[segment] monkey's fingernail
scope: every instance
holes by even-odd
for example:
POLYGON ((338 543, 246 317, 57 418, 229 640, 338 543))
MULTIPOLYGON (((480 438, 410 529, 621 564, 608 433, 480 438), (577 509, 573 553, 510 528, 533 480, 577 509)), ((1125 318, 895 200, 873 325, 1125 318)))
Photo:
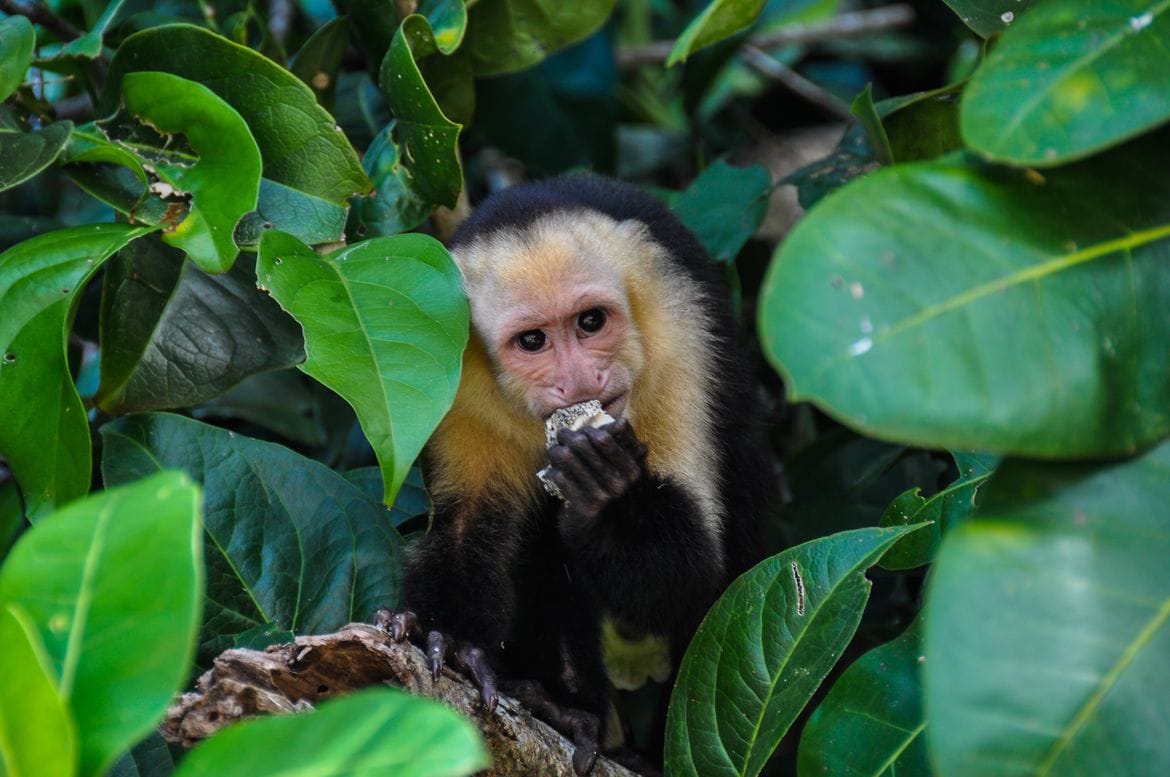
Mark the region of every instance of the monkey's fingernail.
POLYGON ((391 626, 391 635, 393 640, 397 642, 402 641, 405 635, 405 625, 400 621, 394 621, 391 626))

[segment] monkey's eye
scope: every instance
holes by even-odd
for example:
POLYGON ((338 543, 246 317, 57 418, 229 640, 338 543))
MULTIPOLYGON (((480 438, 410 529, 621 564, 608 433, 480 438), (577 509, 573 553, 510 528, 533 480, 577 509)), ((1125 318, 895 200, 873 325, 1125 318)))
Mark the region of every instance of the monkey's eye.
POLYGON ((592 334, 601 330, 604 326, 606 322, 606 316, 604 311, 599 308, 593 308, 579 314, 577 322, 580 330, 588 334, 592 334))
POLYGON ((540 330, 529 330, 519 334, 516 338, 516 343, 522 350, 530 352, 536 352, 542 349, 546 341, 546 335, 540 330))

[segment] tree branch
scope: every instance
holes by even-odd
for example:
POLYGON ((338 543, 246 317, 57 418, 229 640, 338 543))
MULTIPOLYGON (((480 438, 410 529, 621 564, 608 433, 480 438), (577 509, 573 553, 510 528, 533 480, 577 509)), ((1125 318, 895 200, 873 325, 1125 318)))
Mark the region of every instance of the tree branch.
POLYGON ((40 25, 51 31, 63 41, 67 42, 81 37, 82 32, 65 19, 59 16, 46 6, 38 2, 27 6, 12 0, 0 0, 0 10, 9 15, 18 15, 26 17, 32 22, 40 25))
MULTIPOLYGON (((787 45, 821 42, 899 28, 910 24, 914 18, 913 8, 905 4, 896 4, 879 8, 841 14, 831 19, 803 24, 790 24, 770 32, 751 37, 747 43, 759 49, 772 49, 787 45)), ((675 41, 658 41, 642 46, 630 47, 619 50, 617 54, 618 67, 623 70, 664 63, 675 45, 675 41)))
MULTIPOLYGON (((535 717, 515 700, 501 695, 495 713, 485 711, 478 689, 453 670, 445 669, 438 681, 432 681, 422 651, 408 643, 395 643, 374 626, 352 623, 334 634, 296 638, 295 644, 270 647, 267 651, 229 649, 216 658, 212 669, 200 676, 194 691, 182 695, 172 705, 160 729, 165 739, 188 747, 229 724, 246 717, 304 709, 337 694, 381 683, 390 683, 414 693, 443 701, 461 712, 481 730, 494 757, 490 777, 515 777, 537 774, 553 777, 575 777, 572 765, 573 744, 535 717)), ((591 777, 635 777, 634 773, 603 757, 598 758, 591 777)))

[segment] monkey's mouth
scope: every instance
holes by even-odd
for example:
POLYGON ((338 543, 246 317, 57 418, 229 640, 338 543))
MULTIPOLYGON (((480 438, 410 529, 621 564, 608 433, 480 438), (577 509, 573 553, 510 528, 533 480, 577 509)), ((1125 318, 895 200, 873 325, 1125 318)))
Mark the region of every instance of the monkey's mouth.
POLYGON ((603 410, 615 419, 621 418, 626 408, 627 402, 627 394, 621 394, 606 401, 602 401, 603 410))

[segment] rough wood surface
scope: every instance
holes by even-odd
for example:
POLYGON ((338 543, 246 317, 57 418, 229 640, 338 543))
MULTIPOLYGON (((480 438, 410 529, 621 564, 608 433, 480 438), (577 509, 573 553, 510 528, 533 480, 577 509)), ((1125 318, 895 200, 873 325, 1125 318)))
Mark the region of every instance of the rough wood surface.
MULTIPOLYGON (((431 680, 422 651, 408 643, 394 643, 383 632, 368 624, 351 624, 332 634, 296 638, 295 643, 271 647, 264 651, 229 649, 215 659, 213 667, 198 679, 195 689, 176 699, 160 729, 165 739, 188 747, 233 722, 250 716, 303 710, 335 695, 385 682, 420 695, 438 699, 459 710, 479 727, 492 751, 493 767, 487 774, 497 777, 527 776, 574 777, 571 761, 573 745, 550 727, 535 718, 515 700, 501 694, 496 712, 488 713, 483 707, 478 690, 459 674, 447 668, 437 682, 431 680)), ((592 771, 593 777, 633 777, 634 773, 601 756, 592 771)))

